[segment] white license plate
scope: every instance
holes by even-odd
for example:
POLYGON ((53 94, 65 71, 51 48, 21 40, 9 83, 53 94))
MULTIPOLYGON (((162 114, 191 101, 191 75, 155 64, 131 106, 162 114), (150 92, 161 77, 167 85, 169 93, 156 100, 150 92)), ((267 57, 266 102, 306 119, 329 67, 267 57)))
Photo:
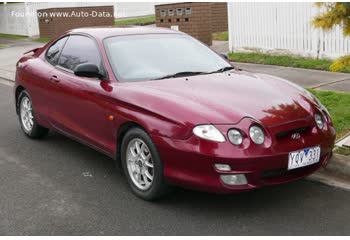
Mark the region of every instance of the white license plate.
POLYGON ((307 148, 302 150, 291 152, 289 154, 288 166, 288 170, 294 169, 310 165, 319 162, 320 158, 320 154, 321 150, 319 146, 311 148, 307 148))

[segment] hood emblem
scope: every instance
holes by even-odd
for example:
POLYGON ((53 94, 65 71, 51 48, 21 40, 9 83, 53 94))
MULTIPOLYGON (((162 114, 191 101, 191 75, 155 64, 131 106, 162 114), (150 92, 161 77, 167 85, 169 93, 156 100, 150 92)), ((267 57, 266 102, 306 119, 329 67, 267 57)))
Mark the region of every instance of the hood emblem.
POLYGON ((300 138, 301 137, 300 133, 294 133, 291 135, 291 139, 294 140, 296 140, 300 138))

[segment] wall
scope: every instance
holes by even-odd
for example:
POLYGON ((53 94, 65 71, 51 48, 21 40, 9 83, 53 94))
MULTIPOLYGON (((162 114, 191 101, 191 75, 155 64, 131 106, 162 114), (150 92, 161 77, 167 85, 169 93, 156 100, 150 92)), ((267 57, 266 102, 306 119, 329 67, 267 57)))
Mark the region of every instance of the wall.
POLYGON ((192 2, 190 3, 186 2, 184 3, 178 3, 164 4, 156 5, 156 25, 159 27, 165 27, 169 28, 172 26, 178 26, 178 30, 186 33, 196 38, 204 43, 208 45, 212 45, 212 33, 216 32, 220 32, 227 31, 227 3, 192 2), (191 13, 189 14, 186 13, 186 9, 191 9, 191 13), (182 14, 177 13, 178 9, 182 9, 182 14), (162 11, 165 11, 165 15, 162 17, 162 11), (173 11, 172 16, 168 11, 173 11))
POLYGON ((46 9, 38 10, 39 16, 39 21, 40 37, 49 38, 53 38, 66 31, 72 29, 81 27, 102 26, 110 26, 114 24, 114 6, 96 6, 94 7, 83 7, 61 8, 46 9), (105 16, 98 17, 100 16, 93 17, 93 14, 102 14, 105 16), (60 14, 66 14, 71 17, 61 17, 60 14), (76 14, 72 17, 72 13, 76 14), (86 18, 82 13, 86 14, 86 18))
POLYGON ((155 6, 156 18, 156 23, 157 27, 165 27, 169 28, 172 26, 178 26, 178 30, 187 33, 208 45, 212 45, 211 28, 211 7, 210 3, 174 3, 172 4, 163 4, 155 6), (178 14, 177 9, 182 9, 182 14, 178 14), (165 15, 162 17, 162 11, 165 11, 165 15), (187 9, 190 10, 190 14, 186 12, 187 9), (173 14, 169 14, 169 11, 173 11, 173 14))
POLYGON ((212 3, 211 8, 211 21, 212 33, 223 32, 228 31, 228 16, 227 11, 228 11, 226 2, 219 2, 217 3, 212 3))
POLYGON ((25 5, 22 3, 15 3, 17 4, 12 4, 0 5, 0 33, 12 34, 19 35, 28 35, 28 33, 27 18, 23 17, 15 17, 11 16, 12 12, 25 12, 25 5))
POLYGON ((283 3, 279 2, 261 3, 230 2, 228 5, 229 23, 229 39, 230 51, 250 51, 277 52, 295 54, 309 57, 332 58, 338 57, 349 53, 350 47, 350 43, 349 38, 344 37, 341 30, 337 27, 329 32, 324 32, 311 26, 311 19, 317 14, 319 10, 313 3, 305 2, 297 2, 283 3))

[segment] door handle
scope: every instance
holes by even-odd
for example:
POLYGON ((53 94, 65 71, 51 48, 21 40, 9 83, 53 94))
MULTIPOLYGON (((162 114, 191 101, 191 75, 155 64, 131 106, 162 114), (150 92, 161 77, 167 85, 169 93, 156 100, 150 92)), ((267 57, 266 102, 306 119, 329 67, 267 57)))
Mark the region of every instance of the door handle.
POLYGON ((58 77, 54 75, 52 76, 51 76, 50 80, 55 83, 59 83, 60 81, 58 77))

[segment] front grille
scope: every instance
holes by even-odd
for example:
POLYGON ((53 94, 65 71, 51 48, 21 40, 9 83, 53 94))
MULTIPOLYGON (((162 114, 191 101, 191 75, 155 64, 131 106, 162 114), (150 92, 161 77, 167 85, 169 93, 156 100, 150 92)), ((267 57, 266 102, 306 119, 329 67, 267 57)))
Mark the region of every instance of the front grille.
POLYGON ((284 131, 279 132, 275 135, 277 139, 281 139, 287 137, 292 134, 295 133, 299 133, 301 135, 306 133, 310 128, 311 127, 300 127, 302 128, 297 128, 284 131))

